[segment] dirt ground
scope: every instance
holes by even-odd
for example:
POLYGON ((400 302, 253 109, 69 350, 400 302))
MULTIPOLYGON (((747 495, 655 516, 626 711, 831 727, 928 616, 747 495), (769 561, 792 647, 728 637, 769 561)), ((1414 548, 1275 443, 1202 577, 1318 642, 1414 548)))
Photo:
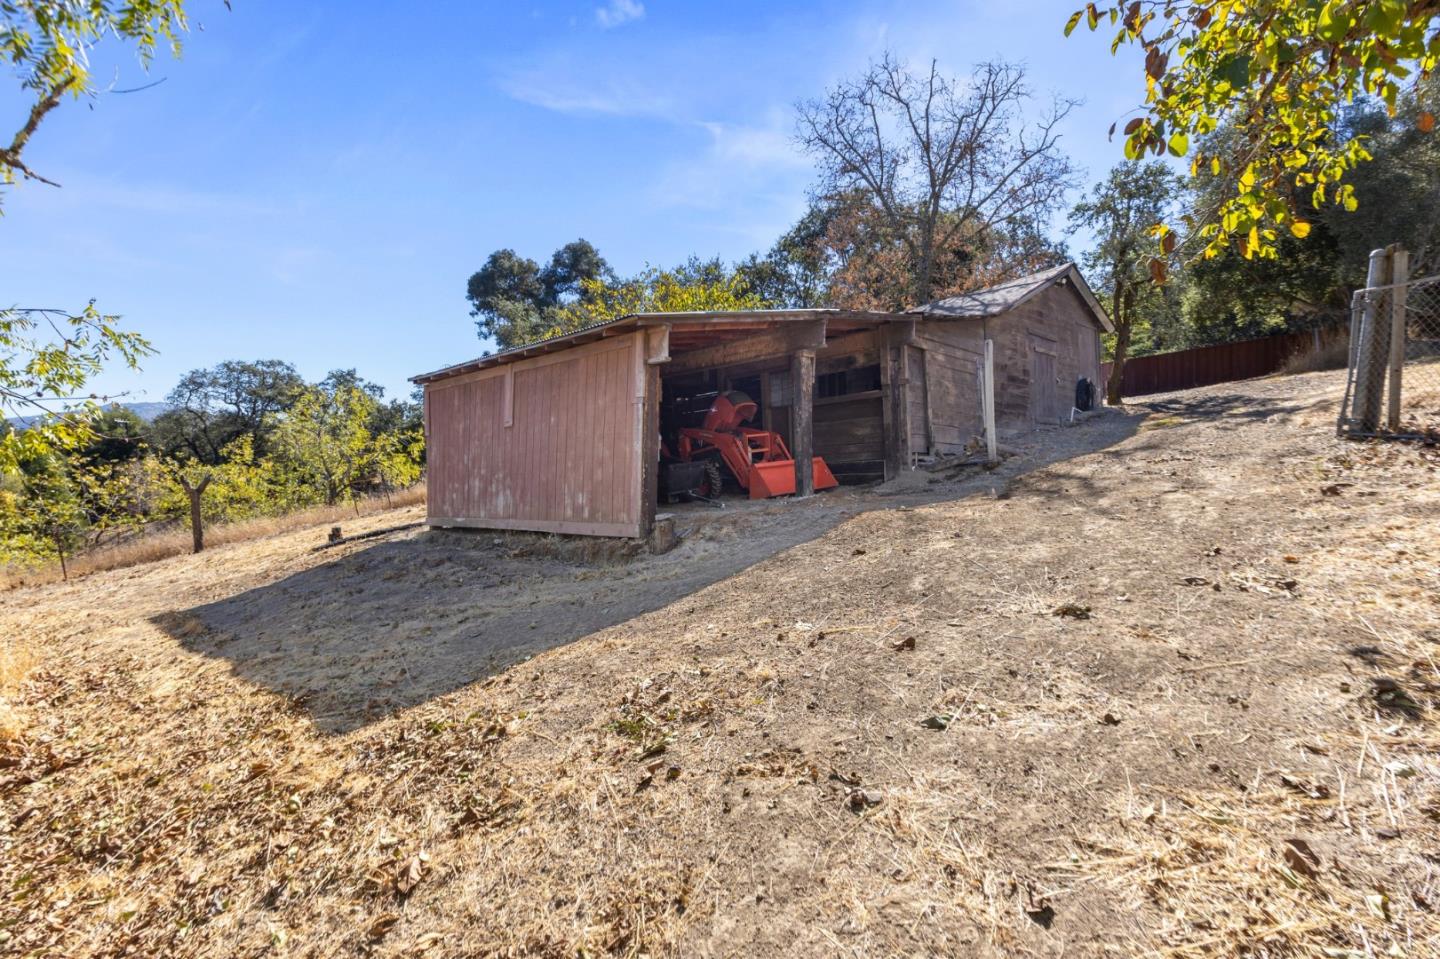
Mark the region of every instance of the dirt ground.
MULTIPOLYGON (((0 750, 0 955, 441 956, 498 955, 1427 956, 1440 954, 1440 668, 1440 450, 1422 445, 1341 442, 1333 437, 1339 375, 1307 373, 1157 397, 1026 439, 999 469, 940 472, 903 491, 841 490, 804 501, 678 509, 684 544, 658 558, 594 540, 410 530, 317 552, 320 528, 0 596, 0 636, 37 660, 11 704, 26 728, 0 750)), ((360 519, 347 534, 415 521, 417 509, 360 519)))

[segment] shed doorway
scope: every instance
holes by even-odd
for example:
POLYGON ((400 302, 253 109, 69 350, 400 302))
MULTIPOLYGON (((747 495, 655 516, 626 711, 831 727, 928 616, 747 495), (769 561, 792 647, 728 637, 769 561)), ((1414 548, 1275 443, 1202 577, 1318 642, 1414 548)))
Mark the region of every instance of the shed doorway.
POLYGON ((1029 338, 1030 344, 1030 416, 1034 423, 1059 423, 1063 417, 1059 404, 1057 367, 1058 345, 1054 340, 1032 334, 1029 338))

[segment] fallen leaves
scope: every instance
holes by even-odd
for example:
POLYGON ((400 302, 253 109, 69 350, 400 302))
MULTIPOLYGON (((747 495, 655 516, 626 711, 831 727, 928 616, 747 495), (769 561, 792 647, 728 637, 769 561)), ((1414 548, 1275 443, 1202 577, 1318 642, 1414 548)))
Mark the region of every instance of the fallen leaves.
POLYGON ((402 897, 407 896, 412 892, 424 877, 430 858, 425 851, 421 850, 398 865, 395 874, 394 886, 397 893, 402 897))
POLYGON ((399 921, 400 915, 388 911, 373 919, 367 926, 365 932, 367 937, 374 942, 384 938, 399 921))
POLYGON ((1413 715, 1419 715, 1422 711, 1421 705, 1393 678, 1380 676, 1371 678, 1372 692, 1375 702, 1383 707, 1394 709, 1413 715))
POLYGON ((868 790, 854 785, 846 794, 846 805, 853 812, 859 813, 879 805, 883 802, 883 795, 877 791, 868 790))
POLYGON ((1285 861, 1294 872, 1306 878, 1313 879, 1318 878, 1321 865, 1321 860, 1311 847, 1307 841, 1299 838, 1291 838, 1286 840, 1282 854, 1285 861))

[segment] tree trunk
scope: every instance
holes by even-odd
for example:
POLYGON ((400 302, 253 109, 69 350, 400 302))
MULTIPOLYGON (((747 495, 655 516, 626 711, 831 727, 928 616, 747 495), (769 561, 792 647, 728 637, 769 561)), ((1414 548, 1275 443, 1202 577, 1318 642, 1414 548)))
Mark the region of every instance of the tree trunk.
POLYGON ((203 551, 204 543, 201 503, 201 496, 211 480, 211 473, 206 473, 197 484, 193 485, 183 476, 179 479, 180 484, 189 497, 192 534, 192 552, 197 554, 203 551))
POLYGON ((1127 358, 1132 332, 1129 311, 1124 303, 1123 296, 1113 299, 1115 317, 1116 339, 1111 371, 1106 386, 1106 405, 1115 406, 1121 405, 1124 367, 1127 358))
POLYGON ((933 236, 927 235, 922 240, 922 245, 920 253, 920 261, 916 270, 914 292, 915 302, 910 306, 919 308, 930 302, 933 282, 934 256, 934 245, 933 236))
POLYGON ((68 570, 66 558, 66 554, 62 539, 56 536, 55 543, 57 553, 62 570, 62 581, 68 581, 68 570))

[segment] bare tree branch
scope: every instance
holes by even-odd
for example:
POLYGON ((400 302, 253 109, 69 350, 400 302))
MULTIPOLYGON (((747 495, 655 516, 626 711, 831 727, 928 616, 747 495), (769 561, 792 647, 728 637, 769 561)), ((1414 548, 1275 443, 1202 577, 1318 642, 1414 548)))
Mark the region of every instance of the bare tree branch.
POLYGON ((947 79, 932 60, 927 73, 917 76, 888 54, 861 76, 834 88, 825 99, 799 105, 798 140, 820 160, 823 196, 862 195, 909 257, 913 279, 910 294, 916 303, 928 302, 935 287, 937 257, 952 255, 954 243, 986 243, 989 236, 1018 220, 1044 218, 1058 207, 1073 184, 1074 169, 1058 148, 1058 128, 1075 103, 1059 99, 1028 136, 1021 127, 1031 97, 1021 68, 1003 63, 981 64, 964 84, 947 79))

